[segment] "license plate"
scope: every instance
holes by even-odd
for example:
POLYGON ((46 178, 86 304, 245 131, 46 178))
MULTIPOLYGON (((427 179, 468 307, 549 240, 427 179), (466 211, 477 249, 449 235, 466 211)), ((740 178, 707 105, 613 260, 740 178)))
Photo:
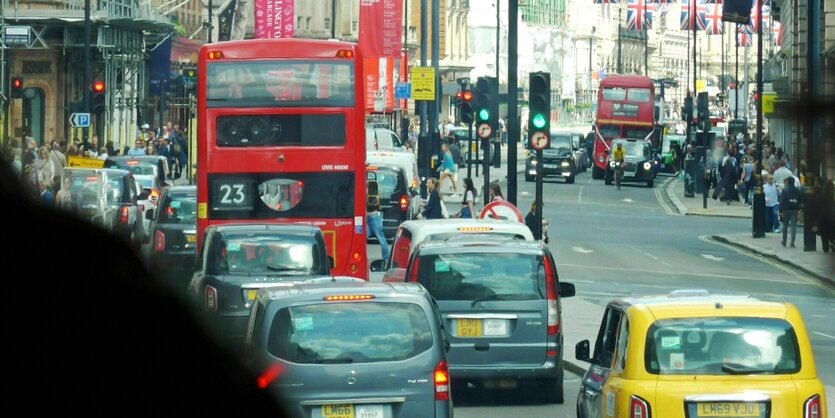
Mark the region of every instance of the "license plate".
POLYGON ((553 169, 557 168, 557 165, 555 164, 543 164, 543 166, 544 168, 553 169))
POLYGON ((482 334, 482 319, 457 319, 457 337, 480 337, 482 334))
POLYGON ((718 403, 698 403, 698 417, 756 417, 760 416, 760 405, 756 403, 737 403, 722 402, 718 403))
POLYGON ((186 234, 185 237, 187 243, 195 243, 196 241, 196 235, 188 234, 186 234))
POLYGON ((356 409, 355 418, 385 418, 383 405, 358 405, 354 408, 356 409))
POLYGON ((336 405, 323 405, 321 411, 321 416, 324 418, 355 418, 354 411, 354 406, 351 404, 338 404, 336 405))
POLYGON ((248 289, 246 293, 247 300, 249 301, 253 301, 255 298, 257 293, 257 289, 248 289))
POLYGON ((483 336, 499 336, 507 334, 508 328, 507 321, 503 319, 485 319, 483 326, 483 336))

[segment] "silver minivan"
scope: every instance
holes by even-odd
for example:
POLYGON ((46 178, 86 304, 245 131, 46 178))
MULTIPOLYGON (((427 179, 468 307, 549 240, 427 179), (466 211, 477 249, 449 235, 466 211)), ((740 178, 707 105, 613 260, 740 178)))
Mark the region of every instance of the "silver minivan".
POLYGON ((246 342, 246 361, 258 377, 258 386, 273 391, 281 399, 291 417, 370 417, 389 418, 424 417, 448 418, 453 414, 446 354, 449 346, 436 304, 423 287, 415 284, 353 283, 326 282, 313 284, 295 284, 285 287, 264 288, 258 291, 252 307, 246 342))

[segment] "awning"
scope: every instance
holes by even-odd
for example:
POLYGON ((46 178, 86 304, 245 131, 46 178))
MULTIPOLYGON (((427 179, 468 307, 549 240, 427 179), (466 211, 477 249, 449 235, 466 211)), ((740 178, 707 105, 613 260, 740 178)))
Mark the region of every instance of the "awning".
POLYGON ((197 64, 197 56, 200 48, 203 44, 203 41, 180 37, 174 37, 171 52, 171 63, 186 63, 197 64))

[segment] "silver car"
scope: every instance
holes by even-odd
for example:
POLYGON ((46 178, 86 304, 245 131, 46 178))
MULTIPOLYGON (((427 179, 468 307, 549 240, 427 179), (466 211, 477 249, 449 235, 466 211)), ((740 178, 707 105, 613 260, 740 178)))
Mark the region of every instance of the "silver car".
POLYGON ((326 283, 297 285, 259 289, 252 307, 246 342, 248 363, 260 377, 258 385, 273 391, 283 400, 291 417, 377 417, 384 418, 425 417, 447 418, 453 415, 446 351, 449 347, 436 305, 423 287, 414 284, 358 283, 326 283))

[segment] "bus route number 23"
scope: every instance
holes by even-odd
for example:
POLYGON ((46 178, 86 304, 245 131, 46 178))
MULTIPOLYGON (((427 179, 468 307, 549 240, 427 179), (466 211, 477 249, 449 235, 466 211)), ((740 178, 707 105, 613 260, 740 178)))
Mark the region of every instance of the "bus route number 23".
POLYGON ((239 205, 244 203, 246 195, 246 188, 244 184, 223 184, 219 186, 220 195, 220 203, 226 205, 239 205))

